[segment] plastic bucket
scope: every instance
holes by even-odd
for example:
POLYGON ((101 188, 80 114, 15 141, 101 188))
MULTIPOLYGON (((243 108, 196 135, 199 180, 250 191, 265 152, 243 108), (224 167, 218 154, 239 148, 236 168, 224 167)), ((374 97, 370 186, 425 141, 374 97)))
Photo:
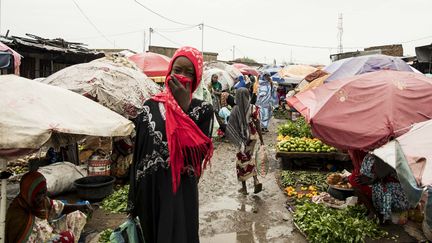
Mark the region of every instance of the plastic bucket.
POLYGON ((92 156, 88 161, 88 175, 91 176, 103 176, 101 175, 109 176, 111 172, 111 161, 109 157, 110 156, 92 156))

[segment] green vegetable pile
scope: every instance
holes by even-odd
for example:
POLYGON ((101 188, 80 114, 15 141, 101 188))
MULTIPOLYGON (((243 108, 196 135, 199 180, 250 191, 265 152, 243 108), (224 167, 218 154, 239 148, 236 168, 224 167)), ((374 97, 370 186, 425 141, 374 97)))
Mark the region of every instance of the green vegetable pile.
POLYGON ((274 118, 279 119, 284 119, 288 120, 290 118, 289 114, 289 110, 278 107, 279 108, 276 108, 273 112, 273 114, 274 118))
POLYGON ((325 144, 319 140, 315 138, 314 139, 308 138, 291 137, 287 137, 282 140, 283 141, 278 142, 277 147, 279 151, 288 152, 327 152, 327 153, 331 152, 335 152, 338 150, 337 149, 331 146, 325 144))
POLYGON ((112 213, 114 213, 125 212, 127 205, 128 199, 129 185, 126 185, 113 193, 102 201, 101 208, 112 213))
POLYGON ((293 122, 294 121, 287 121, 287 123, 282 125, 278 127, 278 134, 284 136, 297 137, 301 137, 312 138, 311 128, 309 124, 306 123, 305 119, 302 117, 293 122))
POLYGON ((328 186, 326 182, 327 174, 322 173, 318 172, 304 171, 291 171, 287 170, 281 172, 281 183, 284 188, 285 188, 289 186, 295 187, 308 185, 306 186, 312 185, 316 186, 319 190, 324 191, 326 190, 328 186))
POLYGON ((366 214, 367 211, 365 207, 359 206, 355 206, 340 210, 329 208, 321 204, 307 203, 306 203, 297 207, 294 216, 294 221, 298 226, 308 237, 311 242, 364 242, 366 237, 377 239, 386 236, 388 233, 380 229, 376 222, 367 219, 366 214))
POLYGON ((113 230, 111 229, 105 229, 105 230, 101 232, 99 240, 99 243, 109 243, 110 241, 110 235, 112 234, 113 230))

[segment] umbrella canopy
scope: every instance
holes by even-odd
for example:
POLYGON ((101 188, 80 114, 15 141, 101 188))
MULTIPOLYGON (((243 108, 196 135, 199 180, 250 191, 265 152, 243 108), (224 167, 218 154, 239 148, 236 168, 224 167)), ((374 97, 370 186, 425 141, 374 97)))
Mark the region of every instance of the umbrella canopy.
POLYGON ((303 92, 309 89, 318 87, 318 86, 322 85, 325 80, 329 75, 330 74, 325 71, 321 70, 315 70, 317 71, 311 73, 308 75, 296 86, 295 91, 298 92, 303 92))
POLYGON ((239 69, 235 68, 234 66, 221 62, 214 61, 212 62, 206 62, 204 66, 205 71, 206 70, 214 68, 217 68, 225 71, 230 75, 232 79, 234 79, 238 78, 242 74, 239 69))
POLYGON ((288 104, 298 110, 307 120, 311 124, 314 135, 321 139, 326 143, 342 149, 363 149, 368 150, 373 149, 387 142, 390 138, 398 136, 406 132, 405 128, 417 122, 425 121, 432 116, 432 95, 432 80, 422 75, 411 72, 389 71, 377 71, 379 72, 368 73, 328 83, 311 90, 296 95, 288 100, 288 104))
POLYGON ((134 118, 142 111, 142 107, 145 100, 160 92, 160 87, 147 77, 141 72, 134 69, 107 59, 98 60, 89 63, 79 64, 68 67, 57 72, 43 80, 43 83, 64 88, 83 95, 92 99, 118 113, 128 118, 134 118))
POLYGON ((108 109, 80 95, 65 89, 45 84, 13 75, 0 75, 0 91, 2 94, 0 98, 0 133, 3 137, 0 141, 0 150, 13 149, 38 149, 48 141, 53 133, 64 133, 74 135, 109 136, 125 136, 130 134, 134 127, 131 121, 108 109))
POLYGON ((167 57, 167 56, 151 52, 144 52, 146 53, 141 53, 130 56, 129 59, 135 63, 148 77, 163 77, 167 75, 169 65, 171 58, 167 57))
POLYGON ((423 186, 432 185, 432 136, 431 138, 432 130, 432 120, 427 121, 415 124, 408 132, 374 151, 373 153, 395 169, 398 167, 397 152, 400 148, 409 164, 410 171, 416 180, 418 186, 423 186))
POLYGON ((298 79, 303 80, 307 75, 312 73, 316 71, 317 69, 311 66, 305 65, 291 65, 284 68, 279 71, 279 76, 284 79, 289 78, 298 79))
POLYGON ((414 72, 412 67, 411 67, 399 57, 396 57, 377 54, 379 55, 373 55, 361 56, 350 58, 340 60, 331 64, 324 69, 327 73, 328 72, 332 74, 326 79, 326 82, 329 82, 365 73, 378 71, 383 70, 390 70, 401 71, 414 72))
POLYGON ((314 89, 322 85, 329 76, 329 74, 327 74, 325 75, 320 77, 310 82, 308 82, 303 85, 301 85, 303 82, 298 85, 301 87, 298 87, 298 92, 301 93, 311 89, 314 89))
POLYGON ((272 76, 278 73, 282 68, 280 67, 270 67, 262 70, 263 73, 266 72, 270 74, 272 76))
POLYGON ((236 63, 232 64, 232 66, 238 69, 242 74, 246 75, 250 75, 259 76, 259 71, 258 73, 257 69, 256 69, 245 64, 240 63, 236 63))
POLYGON ((21 62, 21 55, 6 45, 4 43, 0 42, 0 51, 4 51, 12 53, 12 54, 14 58, 14 73, 17 75, 19 75, 20 66, 21 62))
POLYGON ((211 69, 205 70, 203 73, 203 78, 202 78, 205 84, 208 85, 211 83, 211 78, 213 74, 216 74, 218 77, 219 82, 222 84, 222 89, 225 90, 229 89, 234 85, 235 81, 229 74, 229 73, 223 70, 217 68, 213 68, 211 69))

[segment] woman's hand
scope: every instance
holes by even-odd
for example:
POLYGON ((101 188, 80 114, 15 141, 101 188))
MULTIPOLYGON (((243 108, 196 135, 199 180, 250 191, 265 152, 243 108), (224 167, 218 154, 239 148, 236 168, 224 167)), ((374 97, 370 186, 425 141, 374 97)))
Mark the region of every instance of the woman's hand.
POLYGON ((354 179, 358 184, 363 185, 369 185, 373 184, 374 180, 374 179, 364 175, 360 175, 358 176, 354 179))
POLYGON ((191 101, 190 96, 191 98, 191 92, 190 83, 186 83, 186 87, 181 84, 173 75, 171 75, 171 79, 168 83, 170 89, 175 99, 184 112, 187 112, 189 108, 191 101))

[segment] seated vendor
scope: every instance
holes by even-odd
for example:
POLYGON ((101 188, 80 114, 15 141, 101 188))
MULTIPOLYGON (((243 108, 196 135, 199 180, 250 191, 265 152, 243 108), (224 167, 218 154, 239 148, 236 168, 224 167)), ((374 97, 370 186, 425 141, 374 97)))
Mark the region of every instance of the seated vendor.
POLYGON ((372 190, 371 197, 373 208, 370 208, 371 211, 376 213, 382 223, 391 219, 391 215, 392 211, 396 211, 401 212, 409 209, 409 203, 399 181, 398 182, 396 171, 375 155, 369 153, 364 158, 360 170, 360 174, 353 180, 360 185, 368 185, 372 190))
POLYGON ((20 181, 20 192, 17 197, 13 200, 7 211, 6 220, 6 243, 27 242, 68 242, 78 242, 81 232, 85 225, 87 216, 82 212, 89 213, 91 209, 90 205, 66 205, 60 201, 49 199, 47 195, 47 186, 45 177, 37 171, 33 171, 25 174, 20 181), (62 220, 63 224, 59 223, 62 220))

